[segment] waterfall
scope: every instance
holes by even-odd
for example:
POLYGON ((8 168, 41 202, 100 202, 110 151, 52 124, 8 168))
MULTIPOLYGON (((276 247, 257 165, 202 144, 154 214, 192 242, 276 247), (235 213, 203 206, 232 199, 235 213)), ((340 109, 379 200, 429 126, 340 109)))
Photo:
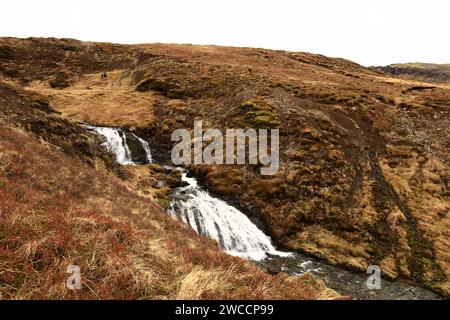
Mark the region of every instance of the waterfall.
POLYGON ((145 152, 147 161, 148 163, 152 163, 152 157, 150 147, 148 142, 141 138, 137 136, 133 133, 131 133, 141 144, 145 152))
MULTIPOLYGON (((279 252, 273 246, 270 238, 266 235, 244 214, 224 201, 213 197, 199 186, 194 178, 189 178, 184 171, 181 178, 189 185, 174 190, 173 200, 168 210, 170 214, 177 216, 195 230, 200 235, 216 240, 222 249, 232 255, 258 261, 265 259, 270 255, 286 256, 290 253, 279 252)), ((105 147, 115 155, 118 163, 124 165, 132 165, 137 164, 134 160, 129 144, 131 139, 138 141, 140 146, 146 155, 146 159, 148 163, 152 160, 149 144, 143 139, 121 129, 102 127, 86 126, 86 128, 99 134, 106 138, 105 147)))
POLYGON ((134 164, 131 159, 131 155, 130 151, 126 142, 126 137, 124 133, 117 130, 118 129, 103 127, 93 127, 92 129, 98 133, 106 138, 106 142, 103 144, 107 149, 107 150, 116 155, 116 160, 119 164, 124 165, 130 165, 134 164))
MULTIPOLYGON (((105 137, 107 141, 102 144, 107 148, 107 150, 115 155, 117 163, 124 165, 133 165, 138 164, 133 159, 133 155, 129 147, 127 140, 127 134, 121 129, 106 127, 84 126, 89 130, 93 131, 105 137)), ((150 148, 148 142, 141 138, 137 136, 133 133, 129 132, 128 134, 135 139, 139 141, 141 147, 145 153, 146 162, 151 164, 152 158, 150 148)))
POLYGON ((198 186, 197 181, 193 178, 189 178, 185 172, 182 175, 182 180, 188 183, 187 187, 182 187, 176 190, 174 194, 174 198, 169 208, 169 213, 179 217, 199 234, 216 240, 222 248, 229 254, 257 261, 267 258, 268 254, 275 255, 286 256, 290 253, 278 252, 271 243, 271 239, 260 230, 256 225, 252 223, 248 217, 237 209, 229 205, 224 201, 213 197, 207 192, 198 186))
MULTIPOLYGON (((266 235, 243 213, 219 199, 212 196, 206 191, 200 187, 195 179, 188 177, 186 172, 182 172, 182 180, 188 184, 174 190, 168 213, 178 217, 200 235, 211 238, 217 241, 221 248, 229 254, 256 261, 260 264, 278 268, 283 272, 295 275, 309 272, 325 280, 328 286, 346 294, 363 299, 440 299, 439 296, 423 288, 382 280, 382 290, 372 291, 365 286, 367 274, 355 274, 307 257, 299 253, 289 253, 277 251, 271 242, 270 238, 266 235)), ((86 126, 86 128, 106 138, 105 147, 116 156, 117 162, 124 165, 134 165, 140 163, 133 160, 139 155, 133 155, 133 151, 129 144, 133 143, 139 147, 137 153, 141 153, 138 158, 143 159, 149 164, 152 160, 149 145, 146 141, 130 132, 115 128, 86 126)), ((173 170, 175 167, 163 166, 164 170, 173 170)))

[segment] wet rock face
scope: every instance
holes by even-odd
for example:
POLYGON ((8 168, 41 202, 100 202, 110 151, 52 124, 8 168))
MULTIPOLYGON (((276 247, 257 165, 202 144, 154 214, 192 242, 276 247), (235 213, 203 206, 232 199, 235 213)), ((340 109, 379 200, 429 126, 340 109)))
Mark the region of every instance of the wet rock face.
POLYGON ((147 159, 146 152, 142 145, 142 144, 137 137, 129 132, 125 131, 123 133, 125 134, 127 143, 128 146, 131 154, 131 158, 134 163, 143 164, 148 163, 147 159))

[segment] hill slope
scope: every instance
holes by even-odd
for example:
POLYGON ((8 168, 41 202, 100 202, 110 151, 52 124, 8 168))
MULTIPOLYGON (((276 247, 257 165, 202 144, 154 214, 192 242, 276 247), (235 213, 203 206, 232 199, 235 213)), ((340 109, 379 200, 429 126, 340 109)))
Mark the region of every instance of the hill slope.
POLYGON ((118 177, 124 174, 96 139, 82 127, 47 110, 42 111, 42 98, 0 80, 0 299, 246 299, 310 299, 338 297, 335 293, 310 277, 288 277, 284 275, 268 275, 249 262, 223 254, 214 241, 202 238, 183 224, 165 213, 157 204, 137 193, 118 177), (65 270, 71 263, 81 267, 82 290, 76 291, 68 290, 65 284, 68 275, 65 270))
POLYGON ((191 168, 209 190, 234 203, 262 226, 281 247, 304 252, 350 269, 363 270, 374 263, 380 265, 385 278, 411 280, 448 296, 450 292, 450 191, 449 187, 450 171, 449 137, 450 87, 446 84, 429 84, 386 76, 343 59, 333 59, 318 55, 259 49, 160 44, 131 46, 50 39, 7 39, 0 40, 0 71, 5 79, 48 98, 50 106, 70 120, 134 128, 152 142, 154 148, 163 153, 171 150, 170 135, 175 128, 192 128, 194 119, 204 120, 204 127, 224 129, 232 127, 279 128, 281 135, 281 167, 276 176, 262 177, 255 166, 196 166, 191 168), (107 79, 101 79, 100 72, 107 72, 107 79))

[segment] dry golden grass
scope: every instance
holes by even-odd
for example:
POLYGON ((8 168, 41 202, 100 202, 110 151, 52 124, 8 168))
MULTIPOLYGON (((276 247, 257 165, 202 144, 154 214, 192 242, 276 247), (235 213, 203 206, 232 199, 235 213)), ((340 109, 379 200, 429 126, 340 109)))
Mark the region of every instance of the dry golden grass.
POLYGON ((145 128, 152 127, 154 123, 154 104, 156 100, 155 94, 151 93, 140 93, 135 91, 130 85, 131 79, 125 75, 121 70, 107 73, 107 79, 101 79, 101 73, 89 74, 82 75, 75 85, 69 87, 64 89, 54 89, 49 86, 47 82, 36 81, 31 83, 27 89, 38 92, 43 95, 48 97, 51 104, 54 109, 62 113, 62 116, 84 123, 88 123, 109 126, 126 127, 145 128))
POLYGON ((154 178, 154 174, 151 170, 152 165, 140 165, 138 166, 127 166, 124 170, 127 178, 125 182, 129 188, 141 196, 151 199, 155 200, 157 197, 155 192, 158 191, 152 187, 152 182, 156 181, 154 178))
MULTIPOLYGON (((448 173, 448 169, 442 160, 430 154, 426 159, 418 157, 414 152, 408 155, 414 159, 412 161, 404 162, 400 161, 395 167, 391 167, 386 164, 382 165, 384 175, 389 178, 398 193, 403 195, 407 200, 414 217, 417 221, 426 239, 432 239, 433 246, 429 248, 430 252, 434 251, 436 261, 447 278, 450 278, 450 248, 448 240, 450 227, 450 200, 444 194, 441 182, 441 177, 445 177, 448 173), (418 159, 422 161, 422 165, 418 165, 418 159), (426 194, 421 192, 421 190, 427 190, 426 194)), ((397 233, 403 229, 400 226, 408 223, 407 218, 397 210, 392 212, 388 217, 388 222, 397 233)), ((450 288, 449 284, 444 282, 438 285, 442 291, 447 292, 450 288)), ((406 240, 406 231, 399 234, 400 238, 406 240)), ((429 273, 424 276, 431 278, 436 275, 429 273)), ((383 161, 387 163, 387 159, 383 161)))
POLYGON ((222 280, 228 277, 232 274, 233 270, 222 271, 218 270, 205 270, 201 268, 197 267, 188 274, 181 280, 180 287, 176 298, 180 300, 187 299, 198 299, 206 292, 210 292, 225 290, 230 290, 230 287, 224 287, 222 280))
POLYGON ((346 264, 357 270, 366 270, 368 265, 365 259, 369 254, 365 245, 358 239, 354 239, 357 241, 352 241, 338 237, 328 230, 317 225, 313 225, 295 235, 293 235, 287 243, 292 247, 305 252, 322 257, 327 256, 330 263, 338 265, 346 264))

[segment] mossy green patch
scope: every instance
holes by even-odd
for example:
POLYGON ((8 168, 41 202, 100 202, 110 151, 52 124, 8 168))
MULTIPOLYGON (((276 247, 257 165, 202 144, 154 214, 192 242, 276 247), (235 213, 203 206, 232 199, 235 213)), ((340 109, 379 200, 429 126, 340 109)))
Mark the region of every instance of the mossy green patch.
POLYGON ((166 198, 157 198, 156 201, 160 207, 161 206, 163 209, 167 209, 168 208, 170 204, 170 200, 166 198))
POLYGON ((251 101, 246 101, 239 106, 239 116, 241 124, 249 127, 256 128, 265 128, 269 129, 274 128, 278 128, 282 125, 277 110, 271 105, 264 101, 253 102, 251 101))

